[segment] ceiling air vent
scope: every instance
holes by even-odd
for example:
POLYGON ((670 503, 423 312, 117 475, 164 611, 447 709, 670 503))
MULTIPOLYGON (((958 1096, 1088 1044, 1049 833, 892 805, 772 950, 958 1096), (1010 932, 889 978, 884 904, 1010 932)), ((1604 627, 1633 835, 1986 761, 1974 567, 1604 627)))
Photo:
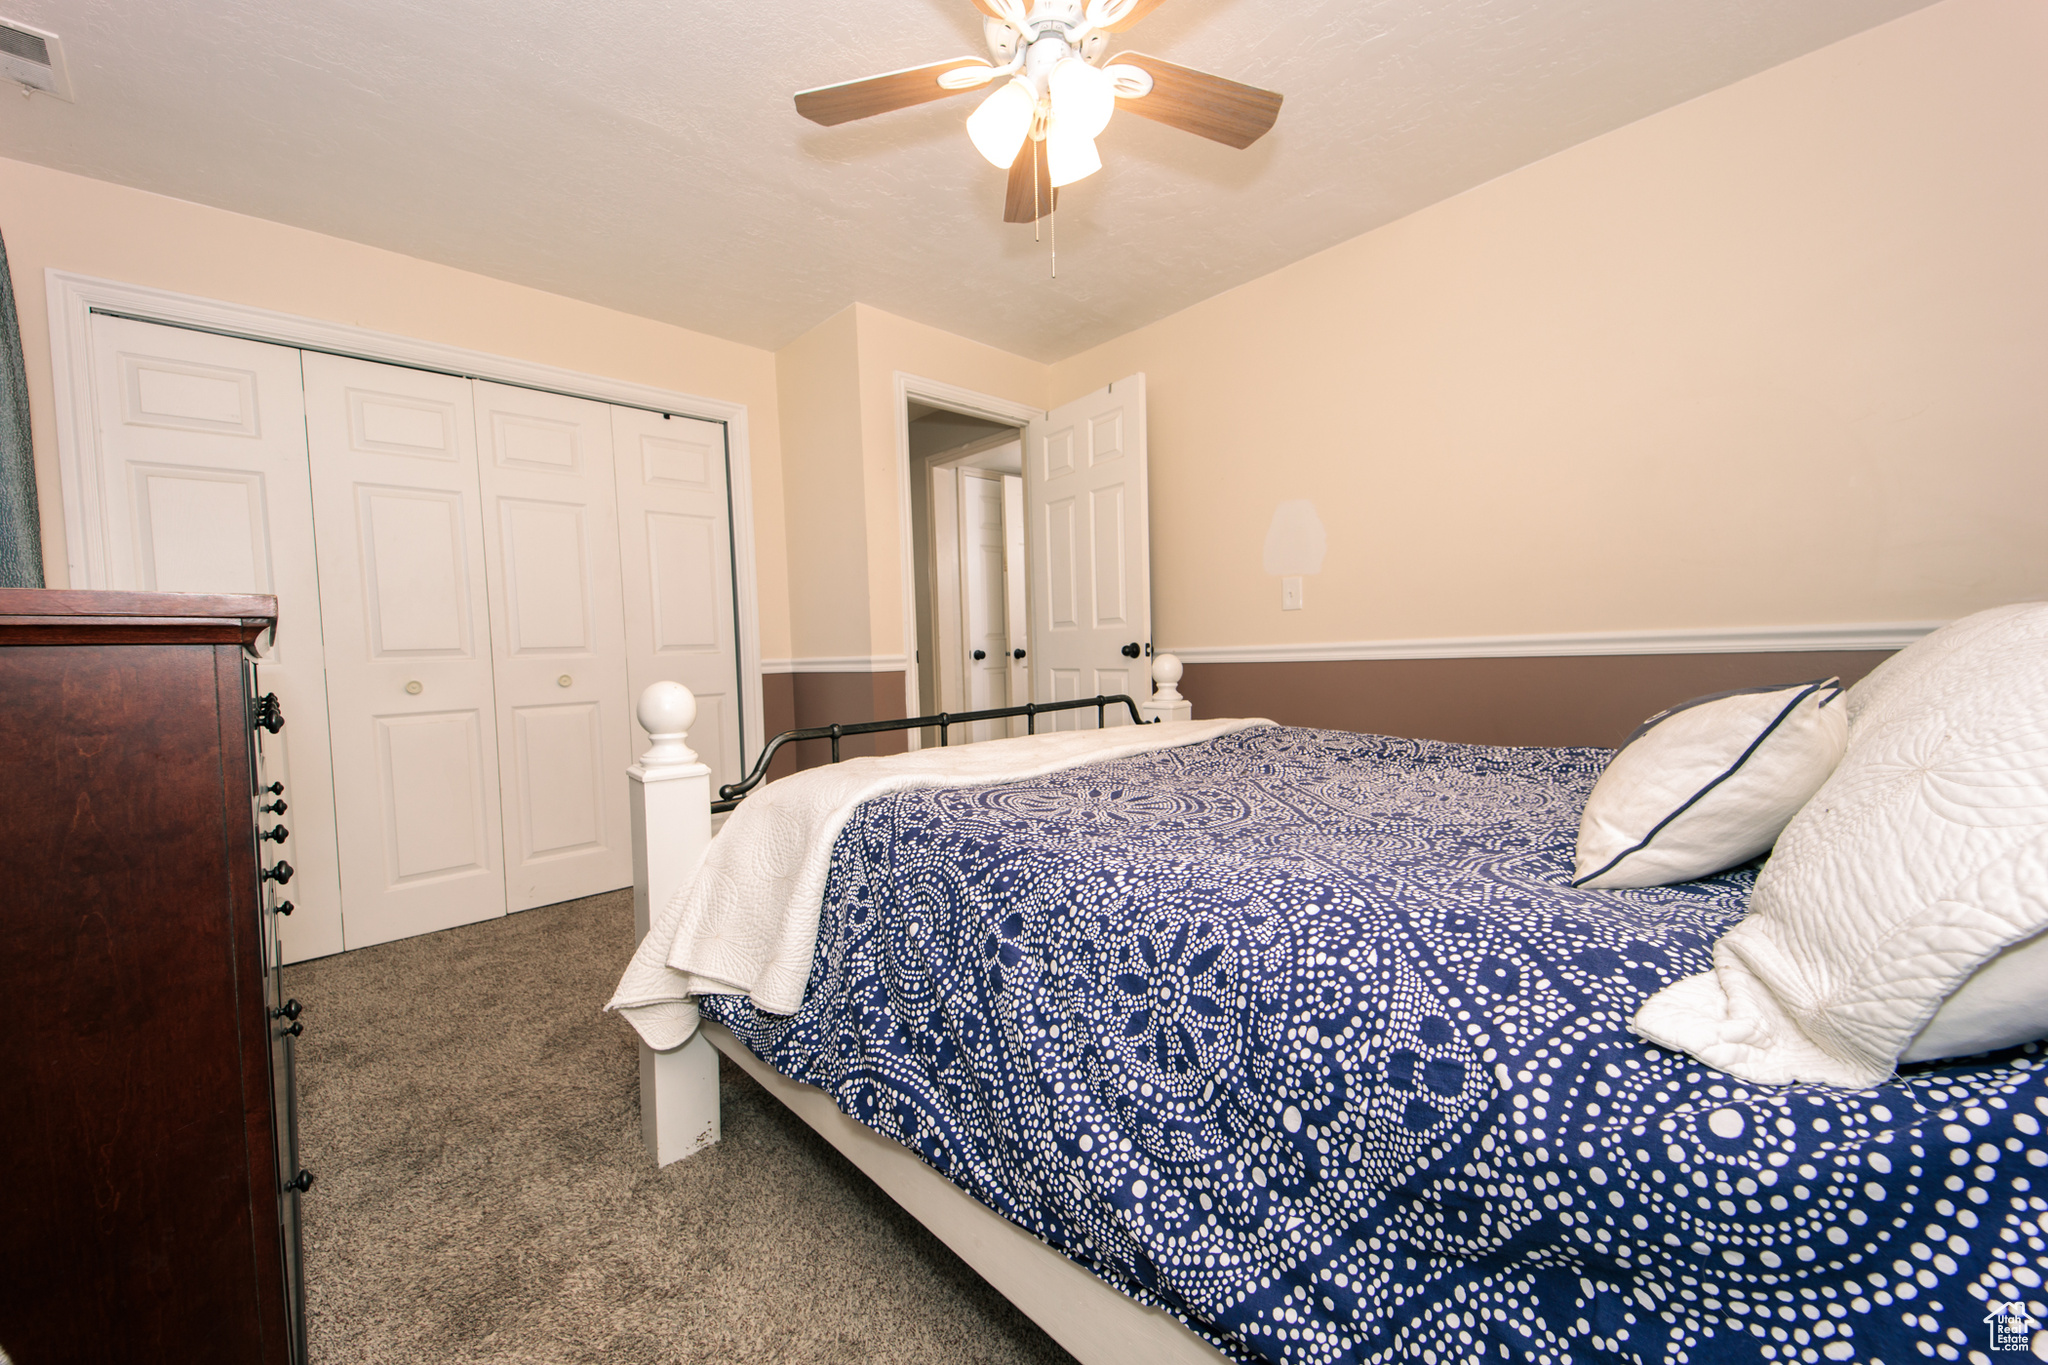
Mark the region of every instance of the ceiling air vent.
POLYGON ((60 41, 56 35, 12 20, 0 19, 0 77, 68 101, 74 99, 60 41))

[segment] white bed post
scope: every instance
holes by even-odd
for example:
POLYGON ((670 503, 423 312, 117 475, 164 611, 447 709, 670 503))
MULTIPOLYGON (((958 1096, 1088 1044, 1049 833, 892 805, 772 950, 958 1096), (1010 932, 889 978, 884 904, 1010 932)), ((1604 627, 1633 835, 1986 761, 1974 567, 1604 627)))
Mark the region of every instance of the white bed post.
POLYGON ((1192 720, 1192 705, 1177 691, 1177 684, 1183 675, 1183 666, 1180 660, 1172 654, 1163 653, 1155 656, 1152 662, 1151 673, 1155 687, 1153 695, 1138 707, 1146 723, 1158 720, 1192 720))
MULTIPOLYGON (((710 840, 711 771, 684 742, 698 709, 693 694, 680 683, 667 681, 652 683, 641 696, 636 715, 653 744, 629 770, 636 943, 648 934, 655 909, 668 904, 710 840)), ((639 1043, 642 1135, 651 1156, 662 1167, 720 1140, 717 1051, 700 1030, 679 1048, 657 1053, 644 1042, 639 1043)))

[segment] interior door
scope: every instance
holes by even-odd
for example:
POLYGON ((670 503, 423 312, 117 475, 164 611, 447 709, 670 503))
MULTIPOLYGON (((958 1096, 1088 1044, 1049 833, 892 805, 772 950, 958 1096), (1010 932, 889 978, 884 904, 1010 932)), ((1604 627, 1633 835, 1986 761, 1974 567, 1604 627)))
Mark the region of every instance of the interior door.
POLYGON ((303 359, 321 597, 326 614, 327 669, 342 880, 349 908, 345 946, 355 948, 504 914, 506 899, 499 793, 499 751, 474 414, 470 380, 310 352, 303 359))
MULTIPOLYGON (((1028 566, 1022 477, 1007 474, 1002 477, 1005 556, 1005 604, 1009 631, 1007 640, 1009 697, 1012 705, 1021 704, 1030 697, 1030 671, 1028 633, 1028 566)), ((1009 724, 1010 736, 1027 734, 1026 720, 1014 717, 1009 724)))
MULTIPOLYGON (((687 741, 714 774, 714 786, 735 782, 743 776, 742 727, 751 728, 755 747, 764 742, 757 719, 742 716, 724 425, 719 423, 622 407, 611 407, 626 634, 627 696, 635 702, 646 686, 661 679, 682 682, 695 694, 699 711, 687 741)), ((607 776, 623 795, 615 768, 607 776)))
POLYGON ((488 582, 508 909, 520 910, 617 889, 633 881, 626 784, 619 777, 631 761, 631 696, 627 676, 611 410, 601 403, 479 381, 473 384, 488 582))
MULTIPOLYGON (((1144 660, 1151 637, 1144 378, 1140 373, 1054 410, 1027 427, 1024 478, 1032 564, 1030 654, 1033 699, 1042 702, 1124 692, 1142 701, 1149 672, 1144 660)), ((1095 712, 1080 709, 1050 717, 1040 728, 1094 728, 1095 712)), ((1109 724, 1130 724, 1128 712, 1108 712, 1109 724)))
POLYGON ((265 781, 281 781, 286 791, 268 798, 263 830, 285 830, 285 840, 266 844, 270 861, 289 861, 295 874, 287 888, 270 890, 271 901, 290 900, 295 911, 278 925, 286 957, 293 962, 338 952, 344 945, 322 637, 299 353, 296 349, 95 314, 90 325, 107 577, 92 587, 146 591, 273 594, 279 599, 278 637, 265 648, 262 687, 278 694, 287 725, 274 740, 264 736, 265 781))
MULTIPOLYGON (((1006 552, 1003 513, 1003 481, 1001 475, 963 468, 960 472, 960 562, 963 645, 967 653, 963 663, 967 684, 966 710, 997 709, 1010 704, 1007 609, 1005 580, 1006 552)), ((971 739, 982 740, 1000 737, 1008 733, 1006 722, 988 721, 973 724, 971 739)))

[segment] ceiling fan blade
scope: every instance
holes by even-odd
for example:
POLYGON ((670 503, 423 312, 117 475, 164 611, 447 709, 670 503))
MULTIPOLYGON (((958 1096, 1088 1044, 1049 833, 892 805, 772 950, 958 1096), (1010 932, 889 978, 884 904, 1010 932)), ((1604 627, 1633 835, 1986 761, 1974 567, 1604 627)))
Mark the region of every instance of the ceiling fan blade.
MULTIPOLYGON (((1164 0, 1136 0, 1130 9, 1120 20, 1105 26, 1107 32, 1122 32, 1134 26, 1146 17, 1161 4, 1164 0)), ((978 6, 981 0, 975 0, 978 6)))
POLYGON ((794 98, 797 112, 816 123, 831 126, 947 97, 961 92, 941 85, 938 79, 943 73, 965 67, 987 67, 988 61, 968 56, 888 73, 862 80, 797 92, 794 98))
POLYGON ((1241 149, 1249 146, 1273 127, 1283 99, 1281 95, 1139 53, 1116 52, 1111 63, 1141 68, 1153 78, 1153 90, 1139 98, 1117 98, 1117 108, 1241 149))
POLYGON ((1043 141, 1027 138, 1010 168, 1007 188, 1004 221, 1008 223, 1030 223, 1054 210, 1058 191, 1050 187, 1043 141), (1034 172, 1038 180, 1034 191, 1034 172))

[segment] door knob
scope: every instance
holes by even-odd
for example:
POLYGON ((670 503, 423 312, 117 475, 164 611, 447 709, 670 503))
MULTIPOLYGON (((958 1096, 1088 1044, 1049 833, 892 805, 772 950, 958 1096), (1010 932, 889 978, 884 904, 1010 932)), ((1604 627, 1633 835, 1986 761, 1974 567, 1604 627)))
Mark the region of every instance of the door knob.
POLYGON ((259 788, 259 793, 267 793, 274 796, 279 795, 283 792, 284 788, 281 782, 275 781, 266 787, 259 788))
POLYGON ((407 694, 412 695, 420 695, 423 691, 423 684, 415 679, 406 683, 404 689, 407 694))
POLYGON ((273 803, 265 804, 259 804, 258 808, 259 812, 281 815, 287 812, 288 808, 287 803, 280 799, 273 803))
POLYGON ((280 902, 273 907, 274 913, 290 917, 295 908, 293 902, 286 900, 280 902))
POLYGON ((981 649, 976 649, 972 651, 971 658, 975 661, 983 661, 986 657, 986 652, 981 649))
POLYGON ((1121 648, 1120 652, 1123 656, 1134 659, 1139 658, 1142 652, 1141 647, 1137 642, 1131 642, 1121 648))
POLYGON ((559 676, 557 680, 558 686, 564 688, 570 688, 573 684, 573 680, 572 675, 566 673, 559 676))
POLYGON ((285 1183, 284 1190, 289 1191, 295 1191, 302 1194, 310 1190, 315 1182, 315 1176, 309 1171, 301 1169, 293 1179, 285 1183))
POLYGON ((259 873, 259 881, 275 881, 278 885, 283 886, 289 882, 294 874, 294 870, 288 861, 282 861, 270 868, 264 869, 259 873))
POLYGON ((258 702, 253 722, 254 727, 263 729, 274 735, 282 729, 284 722, 280 701, 273 691, 264 695, 258 702))
POLYGON ((1022 648, 1017 648, 1012 651, 1012 659, 1021 661, 1026 658, 1026 651, 1022 648))
POLYGON ((281 844, 289 837, 289 831, 280 823, 268 831, 257 836, 259 843, 265 840, 273 840, 281 844))

